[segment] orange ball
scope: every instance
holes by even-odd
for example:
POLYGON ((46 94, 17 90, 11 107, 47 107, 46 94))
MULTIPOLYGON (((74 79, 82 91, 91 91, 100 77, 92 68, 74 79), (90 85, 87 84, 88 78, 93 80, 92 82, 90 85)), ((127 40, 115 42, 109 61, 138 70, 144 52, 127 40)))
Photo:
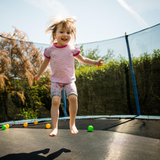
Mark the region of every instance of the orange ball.
POLYGON ((28 123, 26 122, 22 125, 25 127, 29 126, 28 125, 28 123))
POLYGON ((48 129, 52 126, 48 123, 46 125, 47 130, 48 129))
POLYGON ((37 125, 38 123, 38 121, 34 121, 34 124, 37 125))
POLYGON ((6 129, 8 129, 10 127, 9 124, 6 124, 6 129))

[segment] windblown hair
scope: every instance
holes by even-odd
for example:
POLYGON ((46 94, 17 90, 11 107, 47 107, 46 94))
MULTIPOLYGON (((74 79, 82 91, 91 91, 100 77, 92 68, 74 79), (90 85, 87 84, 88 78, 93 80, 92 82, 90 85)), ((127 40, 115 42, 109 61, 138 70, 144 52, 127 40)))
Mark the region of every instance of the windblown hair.
POLYGON ((75 24, 76 20, 76 17, 69 17, 63 18, 59 16, 55 16, 49 20, 48 23, 48 28, 46 29, 46 33, 51 32, 52 36, 51 34, 51 43, 54 43, 56 39, 55 39, 54 35, 56 32, 59 26, 63 28, 65 28, 69 27, 71 30, 71 41, 75 42, 76 38, 76 28, 75 24))

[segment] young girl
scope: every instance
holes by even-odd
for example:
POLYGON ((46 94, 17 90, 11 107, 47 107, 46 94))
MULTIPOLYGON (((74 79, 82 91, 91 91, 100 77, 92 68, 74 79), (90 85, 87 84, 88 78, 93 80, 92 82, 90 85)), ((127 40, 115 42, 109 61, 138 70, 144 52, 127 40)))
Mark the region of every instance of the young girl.
POLYGON ((72 42, 76 40, 76 29, 75 25, 76 19, 72 17, 69 18, 59 19, 56 16, 54 19, 50 21, 50 26, 47 28, 46 32, 51 31, 52 35, 52 37, 51 35, 53 45, 49 47, 45 48, 44 53, 45 58, 42 64, 38 73, 34 78, 36 82, 40 76, 44 71, 50 62, 51 70, 52 71, 51 76, 51 93, 52 101, 51 110, 52 128, 52 132, 48 135, 51 136, 56 136, 58 132, 58 127, 59 109, 61 98, 61 92, 63 88, 65 89, 69 103, 69 110, 70 120, 69 124, 71 133, 73 134, 77 134, 78 132, 77 127, 76 129, 75 121, 77 113, 78 108, 77 97, 78 96, 75 81, 76 80, 74 66, 74 58, 75 58, 79 61, 85 64, 92 65, 97 65, 98 67, 102 65, 102 59, 98 60, 93 60, 86 58, 83 57, 80 53, 80 49, 76 46, 74 46, 72 42))

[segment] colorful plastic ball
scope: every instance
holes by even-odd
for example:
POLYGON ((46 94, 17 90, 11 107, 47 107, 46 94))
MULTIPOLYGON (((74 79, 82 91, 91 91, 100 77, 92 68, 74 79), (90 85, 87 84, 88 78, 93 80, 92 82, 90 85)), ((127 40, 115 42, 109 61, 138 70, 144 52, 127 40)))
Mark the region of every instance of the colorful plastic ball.
POLYGON ((92 132, 94 128, 92 125, 89 125, 88 127, 88 131, 92 132))
POLYGON ((34 124, 37 125, 38 123, 38 121, 34 121, 34 124))
POLYGON ((48 129, 52 126, 48 123, 46 125, 47 130, 48 129))
POLYGON ((2 130, 5 130, 7 128, 6 125, 2 125, 2 130))
POLYGON ((25 127, 29 126, 28 125, 28 123, 26 122, 22 125, 25 127))
POLYGON ((6 124, 6 129, 7 129, 11 126, 9 124, 6 124))

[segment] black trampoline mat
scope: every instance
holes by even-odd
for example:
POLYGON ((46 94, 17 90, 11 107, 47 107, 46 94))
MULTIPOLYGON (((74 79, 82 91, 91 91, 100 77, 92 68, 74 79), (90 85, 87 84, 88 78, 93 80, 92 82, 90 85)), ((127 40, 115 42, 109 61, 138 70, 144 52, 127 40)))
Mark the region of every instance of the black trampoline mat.
POLYGON ((85 119, 81 120, 76 120, 77 127, 80 132, 76 135, 71 135, 69 128, 69 120, 59 120, 59 131, 57 137, 49 137, 49 133, 51 132, 51 129, 45 129, 46 122, 51 124, 51 121, 37 123, 39 125, 29 124, 27 128, 24 128, 23 125, 15 125, 6 130, 0 130, 0 160, 13 159, 20 160, 18 159, 27 160, 44 160, 48 159, 69 160, 75 159, 76 160, 142 160, 159 160, 160 154, 160 120, 153 120, 131 119, 85 119), (93 132, 88 132, 87 129, 88 125, 93 125, 94 129, 93 132))

